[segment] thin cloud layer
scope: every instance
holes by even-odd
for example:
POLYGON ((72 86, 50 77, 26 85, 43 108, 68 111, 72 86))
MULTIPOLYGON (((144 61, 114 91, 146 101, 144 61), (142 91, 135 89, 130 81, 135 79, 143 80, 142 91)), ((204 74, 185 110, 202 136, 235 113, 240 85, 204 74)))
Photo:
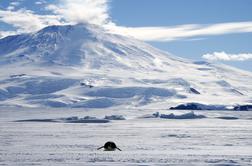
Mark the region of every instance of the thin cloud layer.
POLYGON ((234 54, 229 54, 225 52, 213 52, 215 53, 211 53, 203 55, 202 58, 212 61, 243 61, 252 60, 252 53, 248 53, 234 54))
POLYGON ((35 14, 33 11, 22 9, 15 11, 10 11, 0 10, 0 21, 4 22, 11 25, 17 29, 16 33, 20 33, 31 32, 36 31, 44 27, 51 25, 58 25, 62 24, 59 17, 54 15, 41 15, 35 14))
POLYGON ((243 33, 252 32, 252 22, 233 22, 229 23, 212 24, 208 25, 194 24, 185 25, 181 25, 170 27, 129 27, 107 26, 107 30, 108 28, 112 33, 128 35, 144 41, 168 41, 179 40, 189 38, 199 37, 206 36, 219 35, 237 33, 243 33))
POLYGON ((0 31, 0 38, 12 35, 15 35, 17 33, 14 31, 0 31))

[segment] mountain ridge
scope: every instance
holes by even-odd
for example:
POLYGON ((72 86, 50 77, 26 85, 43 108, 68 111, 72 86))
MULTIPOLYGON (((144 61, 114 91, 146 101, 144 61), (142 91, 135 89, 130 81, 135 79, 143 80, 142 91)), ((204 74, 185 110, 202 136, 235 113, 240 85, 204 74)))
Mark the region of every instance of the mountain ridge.
POLYGON ((0 60, 1 68, 6 70, 0 74, 0 105, 32 107, 70 107, 101 108, 121 106, 130 107, 146 107, 144 106, 165 107, 178 103, 191 102, 196 102, 216 104, 224 104, 228 105, 240 103, 251 103, 252 89, 252 74, 248 72, 237 69, 224 65, 217 65, 206 62, 195 62, 174 56, 159 50, 145 43, 132 38, 111 34, 100 28, 95 26, 83 24, 76 25, 54 26, 47 27, 35 33, 12 36, 0 39, 0 60))

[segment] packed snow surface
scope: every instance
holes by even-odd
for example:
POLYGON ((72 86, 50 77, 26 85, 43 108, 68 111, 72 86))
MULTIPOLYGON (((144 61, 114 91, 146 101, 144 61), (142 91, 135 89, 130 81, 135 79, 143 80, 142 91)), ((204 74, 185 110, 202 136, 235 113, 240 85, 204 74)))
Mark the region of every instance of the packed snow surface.
POLYGON ((218 111, 195 111, 195 115, 203 115, 207 118, 197 119, 184 119, 138 118, 146 114, 151 114, 156 111, 162 114, 170 114, 181 115, 188 114, 188 111, 154 110, 131 110, 119 109, 113 110, 105 109, 107 110, 61 109, 34 109, 0 108, 0 165, 23 166, 35 165, 68 166, 74 166, 93 165, 97 166, 126 165, 136 166, 143 165, 209 165, 218 166, 222 165, 235 166, 239 165, 246 166, 252 165, 252 112, 218 111), (58 119, 65 117, 69 120, 77 120, 82 117, 87 120, 98 119, 102 119, 107 115, 119 115, 125 116, 126 120, 114 120, 108 123, 70 123, 38 121, 30 122, 23 121, 17 122, 17 120, 32 119, 58 119), (97 150, 97 148, 103 146, 106 141, 114 141, 122 151, 112 151, 112 152, 97 150), (218 117, 235 117, 237 120, 230 120, 226 118, 219 119, 218 117))

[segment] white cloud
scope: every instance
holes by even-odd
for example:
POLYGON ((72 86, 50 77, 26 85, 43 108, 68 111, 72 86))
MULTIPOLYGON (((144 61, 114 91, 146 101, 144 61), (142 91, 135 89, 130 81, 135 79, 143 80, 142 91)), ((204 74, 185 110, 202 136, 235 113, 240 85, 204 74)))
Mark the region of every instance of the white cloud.
POLYGON ((241 61, 252 60, 252 53, 248 53, 234 54, 229 54, 225 52, 215 52, 211 54, 206 54, 202 56, 205 59, 212 61, 241 61))
MULTIPOLYGON (((53 25, 60 25, 68 23, 68 24, 85 23, 95 24, 105 28, 112 33, 129 36, 145 41, 163 41, 186 40, 190 40, 206 38, 207 36, 228 34, 252 32, 252 21, 248 22, 236 22, 213 24, 204 25, 200 24, 193 24, 172 26, 162 27, 126 27, 118 26, 111 21, 109 14, 109 0, 57 0, 57 3, 51 4, 48 3, 44 0, 38 0, 33 3, 38 4, 46 3, 46 10, 50 11, 53 14, 44 15, 40 15, 33 11, 25 9, 21 9, 17 10, 12 7, 8 10, 0 10, 0 21, 7 23, 16 27, 18 32, 32 32, 40 29, 46 26, 53 25)), ((14 2, 14 6, 19 4, 17 3, 14 2)))
POLYGON ((14 35, 17 33, 14 31, 0 31, 0 38, 6 37, 7 36, 14 35))
POLYGON ((113 33, 126 35, 131 36, 144 41, 168 41, 179 40, 187 38, 192 38, 205 36, 218 35, 228 34, 241 33, 252 32, 252 22, 233 22, 229 23, 212 24, 208 25, 194 24, 185 25, 181 25, 169 27, 126 27, 114 26, 112 25, 106 26, 109 31, 113 33))
POLYGON ((35 2, 36 5, 40 5, 44 4, 40 1, 35 2))
POLYGON ((59 4, 52 4, 47 6, 47 9, 51 11, 55 14, 61 16, 66 22, 73 23, 87 23, 99 25, 103 25, 108 23, 109 21, 108 6, 108 0, 59 0, 59 4))
POLYGON ((15 6, 9 6, 8 5, 7 10, 14 10, 15 8, 15 6))
POLYGON ((21 3, 17 1, 15 2, 11 2, 10 5, 13 6, 19 6, 21 3))
POLYGON ((10 2, 9 7, 8 5, 7 10, 14 10, 22 3, 18 1, 15 2, 10 2))
POLYGON ((23 9, 21 9, 16 11, 0 10, 0 21, 4 22, 13 26, 17 28, 17 31, 22 33, 25 32, 33 32, 38 30, 44 27, 51 25, 58 25, 62 24, 59 17, 54 15, 38 15, 29 10, 23 9))
POLYGON ((41 1, 36 1, 35 4, 38 5, 42 5, 48 3, 44 0, 39 0, 41 1))

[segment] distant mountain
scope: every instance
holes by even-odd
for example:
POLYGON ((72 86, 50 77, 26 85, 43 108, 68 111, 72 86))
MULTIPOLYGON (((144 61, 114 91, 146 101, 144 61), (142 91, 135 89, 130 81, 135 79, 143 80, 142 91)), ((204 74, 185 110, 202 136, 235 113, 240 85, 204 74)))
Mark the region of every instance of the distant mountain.
POLYGON ((167 108, 177 103, 192 102, 215 104, 223 104, 230 105, 238 103, 252 103, 252 74, 248 72, 240 70, 223 65, 217 65, 206 62, 194 62, 174 56, 159 50, 143 42, 130 38, 118 35, 110 34, 98 27, 91 25, 78 24, 80 25, 50 26, 45 28, 35 33, 12 36, 7 37, 0 40, 0 105, 5 106, 40 107, 70 107, 93 108, 101 108, 121 106, 125 108, 141 107, 156 108, 167 108))

